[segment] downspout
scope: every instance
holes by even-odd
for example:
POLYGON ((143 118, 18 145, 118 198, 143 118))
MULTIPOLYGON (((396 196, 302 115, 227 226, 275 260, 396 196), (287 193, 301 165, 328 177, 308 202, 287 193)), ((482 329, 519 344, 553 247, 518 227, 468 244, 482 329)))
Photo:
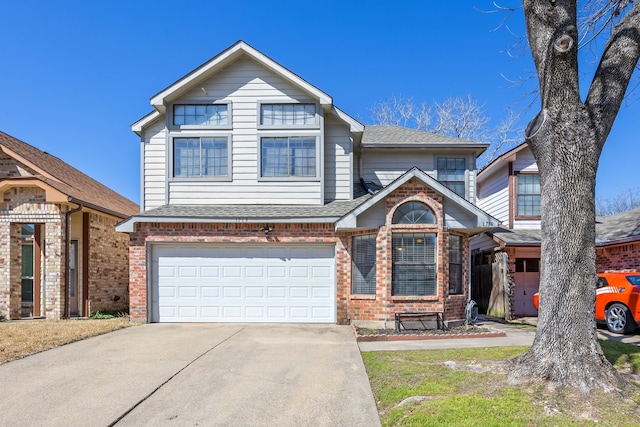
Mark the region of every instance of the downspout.
MULTIPOLYGON (((63 318, 66 319, 70 318, 70 303, 69 299, 70 283, 70 276, 69 278, 70 270, 69 265, 70 257, 69 253, 70 243, 70 215, 83 209, 83 205, 79 203, 77 208, 70 210, 65 213, 65 255, 64 259, 65 267, 64 269, 65 273, 64 296, 64 313, 63 318)), ((73 198, 69 196, 67 201, 72 202, 73 198)))

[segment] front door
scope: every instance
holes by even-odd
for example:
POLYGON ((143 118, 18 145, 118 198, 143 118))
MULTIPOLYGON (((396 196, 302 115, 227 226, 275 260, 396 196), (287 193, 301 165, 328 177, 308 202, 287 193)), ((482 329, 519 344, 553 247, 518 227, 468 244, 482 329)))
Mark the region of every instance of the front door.
POLYGON ((34 227, 30 224, 21 225, 21 313, 21 317, 34 317, 34 247, 33 243, 34 233, 34 227))

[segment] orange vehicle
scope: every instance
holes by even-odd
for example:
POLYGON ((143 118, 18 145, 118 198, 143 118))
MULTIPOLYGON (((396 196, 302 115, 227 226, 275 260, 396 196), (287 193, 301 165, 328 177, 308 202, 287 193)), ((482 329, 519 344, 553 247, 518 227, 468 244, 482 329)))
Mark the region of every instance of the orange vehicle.
MULTIPOLYGON (((622 270, 620 271, 606 271, 597 275, 596 290, 595 317, 597 322, 605 323, 610 332, 626 334, 634 332, 640 321, 640 273, 636 270, 622 270)), ((533 303, 537 311, 539 302, 539 296, 536 292, 533 297, 533 303)))

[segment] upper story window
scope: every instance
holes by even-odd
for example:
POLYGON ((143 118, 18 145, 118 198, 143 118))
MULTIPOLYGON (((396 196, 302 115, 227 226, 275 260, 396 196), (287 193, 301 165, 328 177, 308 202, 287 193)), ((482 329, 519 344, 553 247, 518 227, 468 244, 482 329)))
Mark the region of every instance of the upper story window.
POLYGON ((316 177, 317 172, 316 163, 316 142, 317 140, 315 136, 306 137, 298 136, 287 136, 283 137, 261 137, 261 177, 316 177))
POLYGON ((229 143, 227 137, 191 137, 187 138, 173 138, 173 177, 184 178, 208 177, 215 178, 228 177, 229 151, 228 147, 229 143))
POLYGON ((392 222, 394 224, 436 224, 435 216, 432 210, 424 204, 419 202, 409 202, 403 204, 397 208, 393 215, 392 222))
POLYGON ((539 174, 523 173, 517 175, 517 216, 521 216, 540 217, 540 202, 541 198, 540 193, 540 183, 539 174))
POLYGON ((316 104, 312 103, 303 103, 269 104, 265 103, 260 105, 260 125, 265 126, 290 127, 298 127, 303 126, 307 127, 317 125, 316 112, 316 104))
POLYGON ((466 196, 466 181, 465 179, 466 167, 464 158, 437 158, 437 179, 448 188, 463 198, 466 196))
POLYGON ((229 104, 175 104, 173 107, 173 126, 219 127, 230 125, 229 114, 229 104))

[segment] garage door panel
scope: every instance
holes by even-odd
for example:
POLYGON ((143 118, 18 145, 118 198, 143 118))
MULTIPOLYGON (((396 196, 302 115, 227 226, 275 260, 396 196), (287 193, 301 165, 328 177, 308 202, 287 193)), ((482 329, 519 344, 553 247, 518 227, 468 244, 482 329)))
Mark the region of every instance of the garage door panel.
POLYGON ((290 297, 293 298, 308 298, 309 296, 309 289, 305 287, 291 287, 290 290, 290 297))
POLYGON ((200 276, 204 278, 219 278, 220 276, 220 268, 217 266, 202 266, 200 272, 200 276))
POLYGON ((249 287, 249 286, 245 288, 245 297, 248 298, 264 298, 265 293, 265 289, 262 287, 249 287))
POLYGON ((199 247, 191 246, 158 246, 153 248, 152 259, 152 305, 152 321, 188 322, 204 321, 213 322, 298 322, 335 323, 335 274, 334 247, 329 245, 319 246, 299 245, 293 246, 275 245, 258 247, 249 245, 204 246, 199 247))
POLYGON ((223 268, 223 278, 238 278, 242 277, 242 267, 240 266, 226 266, 224 267, 223 268))
POLYGON ((314 299, 319 298, 323 298, 330 299, 331 295, 330 290, 324 287, 313 287, 312 290, 312 296, 314 299))

